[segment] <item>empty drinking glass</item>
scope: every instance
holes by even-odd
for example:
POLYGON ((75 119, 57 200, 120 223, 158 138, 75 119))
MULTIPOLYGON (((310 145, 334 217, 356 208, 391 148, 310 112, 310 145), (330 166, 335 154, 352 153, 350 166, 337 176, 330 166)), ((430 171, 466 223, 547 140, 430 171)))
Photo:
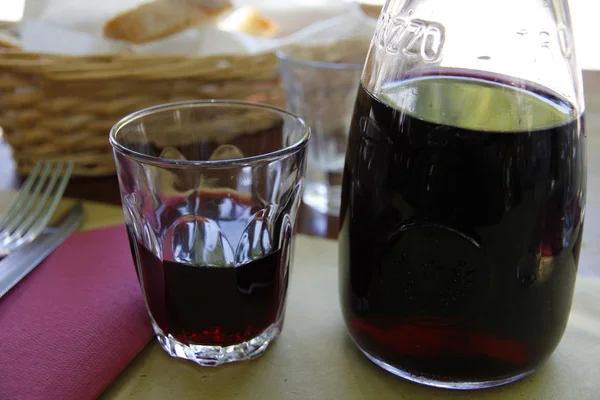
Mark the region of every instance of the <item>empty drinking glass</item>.
POLYGON ((287 107, 289 111, 302 117, 311 127, 313 134, 309 148, 309 157, 306 186, 303 197, 305 203, 320 212, 332 215, 339 215, 342 177, 350 120, 369 41, 356 39, 331 46, 310 47, 298 46, 287 46, 278 51, 282 79, 287 98, 287 107))

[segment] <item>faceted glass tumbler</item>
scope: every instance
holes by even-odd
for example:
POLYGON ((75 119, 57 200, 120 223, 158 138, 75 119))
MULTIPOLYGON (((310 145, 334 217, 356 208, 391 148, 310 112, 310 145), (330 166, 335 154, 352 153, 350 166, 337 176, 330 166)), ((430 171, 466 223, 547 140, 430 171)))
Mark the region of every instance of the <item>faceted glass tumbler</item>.
POLYGON ((232 101, 193 101, 163 105, 143 110, 126 117, 115 125, 109 136, 113 147, 127 228, 136 269, 153 327, 161 346, 172 356, 191 360, 201 365, 214 366, 229 362, 251 359, 261 354, 280 333, 283 324, 295 219, 302 194, 306 164, 306 149, 310 133, 306 124, 294 115, 266 105, 232 101))

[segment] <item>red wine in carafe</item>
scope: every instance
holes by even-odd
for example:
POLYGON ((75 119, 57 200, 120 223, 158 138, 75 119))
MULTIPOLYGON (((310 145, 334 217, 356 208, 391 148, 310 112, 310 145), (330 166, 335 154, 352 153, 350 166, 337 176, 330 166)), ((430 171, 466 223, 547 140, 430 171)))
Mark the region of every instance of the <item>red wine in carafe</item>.
POLYGON ((341 300, 348 331, 360 348, 391 367, 430 379, 456 382, 497 380, 531 372, 551 355, 562 337, 569 314, 582 236, 586 181, 583 118, 568 101, 536 85, 511 86, 500 76, 469 76, 458 73, 417 77, 385 86, 376 98, 361 86, 356 103, 345 164, 341 214, 340 251, 341 300))

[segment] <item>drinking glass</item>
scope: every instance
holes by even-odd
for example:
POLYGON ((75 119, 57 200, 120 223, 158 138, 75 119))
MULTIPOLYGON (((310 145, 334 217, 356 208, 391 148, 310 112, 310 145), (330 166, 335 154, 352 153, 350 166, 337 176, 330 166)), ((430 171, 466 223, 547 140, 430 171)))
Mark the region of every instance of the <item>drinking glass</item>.
POLYGON ((369 51, 353 113, 343 179, 340 242, 340 291, 344 317, 350 337, 371 361, 392 373, 423 384, 458 389, 482 388, 505 384, 533 373, 548 359, 559 344, 569 317, 582 238, 586 193, 586 137, 584 131, 584 106, 581 74, 575 59, 573 36, 567 0, 390 0, 385 3, 369 51))
POLYGON ((356 39, 342 45, 352 52, 345 52, 344 57, 339 57, 339 46, 337 59, 333 60, 332 55, 325 47, 319 49, 300 46, 286 46, 278 51, 281 75, 287 99, 287 110, 304 118, 311 128, 313 134, 309 146, 307 179, 302 201, 319 212, 335 216, 339 215, 342 177, 349 127, 354 102, 369 41, 356 39))
POLYGON ((162 105, 137 112, 124 118, 113 127, 110 138, 114 151, 125 219, 135 265, 154 331, 163 349, 172 356, 191 360, 201 365, 212 366, 229 362, 252 359, 262 353, 281 331, 284 317, 294 225, 303 187, 309 129, 302 120, 284 111, 265 105, 234 101, 192 101, 162 105))

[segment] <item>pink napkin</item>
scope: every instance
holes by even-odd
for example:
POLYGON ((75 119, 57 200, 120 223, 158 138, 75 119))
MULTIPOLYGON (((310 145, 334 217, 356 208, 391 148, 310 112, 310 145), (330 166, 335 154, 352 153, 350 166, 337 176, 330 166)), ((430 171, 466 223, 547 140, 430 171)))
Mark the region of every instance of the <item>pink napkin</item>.
POLYGON ((0 301, 0 399, 96 399, 152 338, 153 334, 131 257, 125 227, 121 225, 74 234, 0 301))

